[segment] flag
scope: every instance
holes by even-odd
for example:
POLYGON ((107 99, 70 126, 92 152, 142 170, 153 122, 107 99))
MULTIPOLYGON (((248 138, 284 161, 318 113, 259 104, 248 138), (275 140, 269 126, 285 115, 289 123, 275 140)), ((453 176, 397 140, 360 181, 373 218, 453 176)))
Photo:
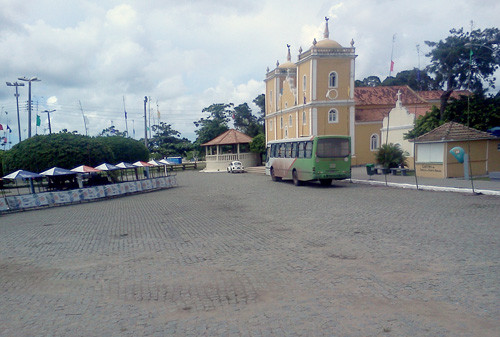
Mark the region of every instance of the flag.
POLYGON ((36 118, 36 126, 40 126, 41 124, 41 119, 39 115, 37 115, 36 118))
POLYGON ((3 127, 1 123, 0 126, 0 130, 3 130, 3 127))
POLYGON ((394 61, 391 60, 390 69, 391 73, 394 69, 394 61))
POLYGON ((7 139, 5 136, 3 139, 4 144, 5 143, 7 143, 7 139))
POLYGON ((6 129, 9 131, 10 134, 12 131, 11 129, 8 124, 6 129))

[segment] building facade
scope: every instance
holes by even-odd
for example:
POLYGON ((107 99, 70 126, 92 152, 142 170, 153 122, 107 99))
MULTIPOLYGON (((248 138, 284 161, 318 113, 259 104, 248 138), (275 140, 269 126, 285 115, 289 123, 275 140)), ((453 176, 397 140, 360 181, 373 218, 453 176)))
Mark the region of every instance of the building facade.
MULTIPOLYGON (((291 61, 290 46, 288 46, 287 61, 280 65, 278 61, 275 69, 267 71, 265 82, 266 86, 266 141, 315 135, 345 135, 352 136, 354 132, 354 85, 355 51, 353 40, 350 47, 344 48, 336 41, 329 39, 328 19, 326 19, 324 35, 321 41, 314 40, 311 47, 305 51, 299 49, 298 60, 295 64, 291 61)), ((352 139, 352 153, 355 157, 355 150, 354 139, 352 139)))
MULTIPOLYGON (((424 115, 435 106, 439 106, 442 90, 416 92, 406 85, 400 86, 355 87, 355 55, 354 41, 351 40, 350 47, 344 47, 329 38, 328 19, 326 18, 323 40, 318 41, 314 40, 308 51, 298 50, 297 62, 292 62, 289 44, 286 62, 282 64, 278 62, 273 70, 267 69, 265 80, 266 88, 266 141, 320 135, 346 135, 351 137, 351 145, 352 165, 362 165, 375 162, 375 155, 381 145, 387 141, 400 144, 410 155, 409 162, 413 169, 413 145, 403 138, 404 134, 413 128, 415 118, 424 115)), ((471 94, 467 91, 454 91, 451 98, 471 94)))

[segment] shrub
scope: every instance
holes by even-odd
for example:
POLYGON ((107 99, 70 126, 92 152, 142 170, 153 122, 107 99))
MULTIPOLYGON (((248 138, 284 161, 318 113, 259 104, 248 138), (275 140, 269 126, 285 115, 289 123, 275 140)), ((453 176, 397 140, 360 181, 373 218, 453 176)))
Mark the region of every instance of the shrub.
POLYGON ((394 168, 400 165, 407 166, 407 157, 405 153, 401 148, 399 144, 389 143, 391 144, 385 144, 381 146, 376 154, 376 162, 384 168, 388 169, 389 168, 394 168))

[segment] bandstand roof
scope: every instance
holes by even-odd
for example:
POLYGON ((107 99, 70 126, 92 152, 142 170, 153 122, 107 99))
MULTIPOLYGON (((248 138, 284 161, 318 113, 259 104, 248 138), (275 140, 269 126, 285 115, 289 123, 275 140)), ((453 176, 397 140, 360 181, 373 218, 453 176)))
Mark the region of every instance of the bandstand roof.
POLYGON ((252 139, 251 137, 245 134, 234 129, 231 129, 211 140, 201 145, 202 146, 222 145, 239 144, 251 143, 252 139))

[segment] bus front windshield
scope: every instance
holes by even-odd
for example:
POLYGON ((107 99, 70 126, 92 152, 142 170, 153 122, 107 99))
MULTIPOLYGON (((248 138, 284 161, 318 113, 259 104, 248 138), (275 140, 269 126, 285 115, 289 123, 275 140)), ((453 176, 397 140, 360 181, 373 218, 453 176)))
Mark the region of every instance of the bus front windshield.
POLYGON ((326 138, 322 139, 320 138, 317 143, 317 147, 316 156, 320 158, 326 158, 345 157, 350 154, 349 143, 348 139, 334 138, 326 138))

